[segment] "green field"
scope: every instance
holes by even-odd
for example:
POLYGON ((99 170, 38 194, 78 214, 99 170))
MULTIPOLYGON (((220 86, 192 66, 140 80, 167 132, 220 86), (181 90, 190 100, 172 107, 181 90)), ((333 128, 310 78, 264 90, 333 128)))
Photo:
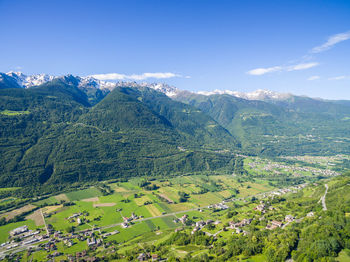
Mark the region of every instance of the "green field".
POLYGON ((30 114, 30 112, 28 111, 18 111, 6 110, 2 110, 4 111, 0 111, 0 114, 11 116, 19 115, 23 115, 30 114))
POLYGON ((93 187, 87 189, 75 191, 67 193, 66 194, 66 195, 70 201, 73 201, 85 199, 95 197, 101 196, 101 192, 97 189, 93 187))

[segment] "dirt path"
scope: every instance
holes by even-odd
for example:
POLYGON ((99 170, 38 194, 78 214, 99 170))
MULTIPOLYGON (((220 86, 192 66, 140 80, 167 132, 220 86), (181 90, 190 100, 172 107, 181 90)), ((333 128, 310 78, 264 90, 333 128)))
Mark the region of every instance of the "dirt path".
POLYGON ((92 205, 94 206, 92 207, 109 207, 114 206, 117 204, 115 203, 96 203, 92 205))
POLYGON ((324 212, 325 211, 327 211, 326 202, 326 195, 328 192, 328 184, 325 184, 325 188, 326 188, 325 194, 321 197, 321 200, 324 212))
POLYGON ((49 233, 45 219, 41 208, 40 211, 42 218, 44 222, 45 227, 47 234, 48 236, 49 234, 49 233))

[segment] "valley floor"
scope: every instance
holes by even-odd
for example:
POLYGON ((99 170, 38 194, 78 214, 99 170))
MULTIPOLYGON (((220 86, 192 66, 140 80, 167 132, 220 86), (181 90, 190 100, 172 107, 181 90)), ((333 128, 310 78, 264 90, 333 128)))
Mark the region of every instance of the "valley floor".
MULTIPOLYGON (((309 245, 302 234, 323 223, 335 209, 334 202, 339 191, 348 185, 343 181, 350 181, 348 177, 331 178, 339 174, 326 169, 311 167, 287 164, 277 163, 270 160, 247 157, 243 162, 242 170, 246 174, 218 175, 192 175, 158 179, 146 178, 133 178, 126 181, 109 181, 77 191, 64 193, 36 201, 19 209, 0 215, 7 220, 22 212, 27 212, 25 219, 0 226, 0 257, 4 259, 17 258, 23 261, 35 260, 42 261, 50 259, 56 261, 66 260, 73 261, 88 258, 97 261, 105 256, 110 260, 155 260, 167 258, 194 261, 244 259, 248 261, 282 261, 293 256, 296 261, 300 261, 310 252, 299 247, 301 242, 303 247, 309 245), (289 172, 294 169, 290 183, 276 179, 276 173, 289 172), (330 174, 326 184, 316 179, 317 173, 330 174), (264 171, 265 177, 260 176, 264 171)), ((328 257, 339 257, 339 261, 346 261, 349 253, 346 244, 339 242, 335 250, 323 256, 328 257)), ((350 195, 345 194, 343 203, 350 201, 350 195)), ((349 218, 350 210, 346 210, 344 217, 349 218)), ((312 254, 315 258, 321 254, 312 254)))

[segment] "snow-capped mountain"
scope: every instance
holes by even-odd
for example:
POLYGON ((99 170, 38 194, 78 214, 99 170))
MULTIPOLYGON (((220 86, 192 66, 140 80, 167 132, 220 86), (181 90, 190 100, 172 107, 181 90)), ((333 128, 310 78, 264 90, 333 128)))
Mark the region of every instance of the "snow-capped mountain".
POLYGON ((103 89, 113 90, 116 86, 116 83, 104 81, 99 80, 94 78, 90 76, 86 76, 88 77, 76 77, 79 82, 79 83, 78 87, 84 89, 88 88, 103 89))
MULTIPOLYGON (((99 89, 107 93, 117 87, 148 87, 163 93, 170 97, 175 97, 184 91, 164 83, 128 82, 122 81, 114 82, 99 80, 91 76, 79 77, 81 76, 75 76, 75 78, 78 82, 78 87, 84 90, 99 89)), ((218 94, 220 95, 225 94, 249 100, 259 100, 263 101, 274 100, 274 101, 281 100, 285 100, 293 96, 292 94, 284 93, 280 93, 268 90, 259 89, 255 91, 247 93, 229 90, 219 90, 217 89, 213 91, 200 91, 196 94, 206 95, 206 96, 218 94)), ((6 74, 16 81, 18 85, 24 88, 28 88, 40 85, 53 80, 53 79, 66 77, 64 76, 55 76, 44 74, 26 75, 21 72, 15 72, 11 71, 6 74)))
POLYGON ((173 86, 170 86, 164 83, 152 83, 150 84, 145 82, 138 85, 148 87, 163 93, 168 96, 171 97, 175 96, 176 95, 180 92, 181 92, 179 89, 173 86))
POLYGON ((15 79, 19 85, 25 88, 30 88, 28 87, 36 86, 40 85, 49 81, 51 81, 56 77, 45 74, 39 74, 27 76, 21 72, 16 72, 10 71, 12 72, 8 72, 7 75, 15 79))
MULTIPOLYGON (((154 89, 163 93, 170 97, 176 95, 180 90, 175 87, 168 85, 164 83, 150 83, 144 82, 140 83, 134 82, 123 82, 125 81, 112 82, 99 80, 91 76, 82 77, 76 76, 75 77, 78 82, 78 87, 85 90, 90 89, 99 89, 112 91, 116 87, 128 86, 137 88, 138 87, 148 87, 154 89)), ((21 72, 15 72, 11 71, 6 74, 14 79, 20 87, 27 88, 40 85, 53 80, 57 78, 63 78, 66 76, 53 76, 45 74, 26 75, 21 72)))
POLYGON ((266 90, 258 89, 258 90, 251 92, 246 93, 242 92, 227 90, 222 90, 206 91, 202 91, 196 92, 199 94, 209 96, 207 95, 224 94, 231 95, 237 97, 249 100, 263 100, 261 101, 268 100, 284 100, 289 98, 293 95, 292 94, 286 93, 280 93, 268 90, 266 90))

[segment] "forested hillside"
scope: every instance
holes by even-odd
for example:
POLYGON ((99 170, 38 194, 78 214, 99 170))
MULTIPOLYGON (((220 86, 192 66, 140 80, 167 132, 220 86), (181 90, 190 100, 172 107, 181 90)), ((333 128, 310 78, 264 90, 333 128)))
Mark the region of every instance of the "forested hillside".
POLYGON ((76 86, 74 77, 69 76, 60 79, 56 79, 41 86, 27 89, 1 89, 0 94, 0 118, 1 124, 0 141, 1 145, 0 182, 1 186, 18 186, 81 182, 128 176, 149 175, 160 175, 214 170, 228 172, 233 170, 235 161, 231 153, 216 153, 215 151, 226 149, 231 150, 237 148, 232 136, 212 119, 193 107, 171 100, 161 93, 145 88, 141 94, 127 87, 116 89, 94 106, 91 105, 88 95, 76 86), (156 104, 162 104, 162 108, 155 108, 156 104), (151 102, 147 96, 153 96, 151 102), (146 102, 142 101, 144 96, 146 102))
POLYGON ((55 78, 40 85, 23 88, 13 78, 6 74, 1 74, 0 85, 0 174, 0 186, 31 186, 76 183, 122 177, 149 175, 185 174, 195 172, 212 171, 229 173, 235 170, 235 154, 259 155, 272 157, 290 155, 300 155, 309 154, 320 155, 349 154, 350 105, 345 101, 327 101, 303 97, 289 96, 282 100, 269 99, 265 101, 248 100, 225 94, 203 95, 171 89, 177 95, 170 97, 166 95, 167 89, 155 90, 146 86, 133 83, 116 85, 108 90, 109 84, 90 78, 81 78, 70 75, 55 78))
POLYGON ((350 106, 344 102, 318 100, 305 97, 301 97, 293 96, 285 100, 267 100, 269 102, 253 100, 247 100, 224 94, 207 96, 186 92, 181 92, 174 99, 188 104, 194 106, 212 117, 220 124, 228 130, 242 145, 242 149, 247 153, 270 156, 287 155, 300 155, 304 154, 327 155, 342 153, 349 153, 350 106))

